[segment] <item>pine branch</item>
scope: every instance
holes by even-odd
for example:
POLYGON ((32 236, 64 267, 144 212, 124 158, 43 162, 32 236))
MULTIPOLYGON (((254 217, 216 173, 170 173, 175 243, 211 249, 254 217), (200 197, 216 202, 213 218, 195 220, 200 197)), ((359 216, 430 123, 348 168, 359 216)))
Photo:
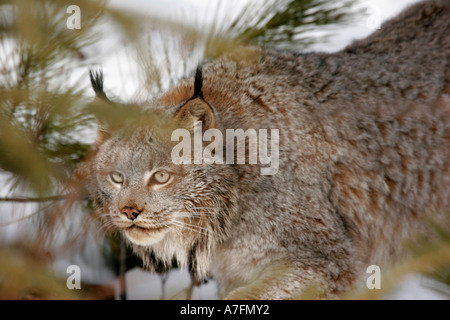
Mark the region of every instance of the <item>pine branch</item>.
POLYGON ((23 196, 7 197, 0 197, 0 202, 13 202, 20 203, 39 202, 60 201, 68 199, 68 195, 52 195, 54 196, 36 197, 27 197, 23 196))

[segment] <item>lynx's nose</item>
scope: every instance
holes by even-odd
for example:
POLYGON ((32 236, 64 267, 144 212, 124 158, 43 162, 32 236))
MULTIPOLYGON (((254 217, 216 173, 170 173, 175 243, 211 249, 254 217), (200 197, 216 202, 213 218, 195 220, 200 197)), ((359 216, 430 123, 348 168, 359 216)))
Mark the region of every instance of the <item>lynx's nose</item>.
POLYGON ((133 221, 137 218, 142 211, 143 210, 139 210, 134 207, 127 206, 121 209, 122 214, 126 215, 128 219, 129 219, 133 221))

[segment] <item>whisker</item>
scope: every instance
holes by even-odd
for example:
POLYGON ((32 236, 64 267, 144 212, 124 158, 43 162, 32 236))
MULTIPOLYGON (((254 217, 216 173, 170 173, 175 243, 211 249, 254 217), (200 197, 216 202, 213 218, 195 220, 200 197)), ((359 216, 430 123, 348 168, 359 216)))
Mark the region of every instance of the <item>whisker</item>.
POLYGON ((191 224, 184 222, 177 221, 178 224, 187 229, 190 230, 206 235, 212 234, 215 233, 211 230, 207 228, 202 227, 197 225, 191 224))
POLYGON ((206 217, 208 217, 212 216, 208 213, 184 213, 186 214, 181 214, 177 217, 204 217, 202 216, 206 217))
POLYGON ((200 230, 203 230, 209 232, 210 230, 210 229, 196 225, 184 222, 185 225, 191 227, 196 228, 200 230))
POLYGON ((202 227, 186 223, 175 220, 170 220, 171 223, 178 226, 204 235, 209 235, 207 234, 211 231, 210 230, 202 227), (205 232, 206 231, 208 232, 205 232))
POLYGON ((97 229, 96 233, 97 235, 101 233, 108 233, 112 231, 114 231, 115 228, 117 228, 113 222, 114 221, 107 220, 109 221, 106 221, 101 224, 99 229, 97 229))
POLYGON ((173 231, 179 236, 186 238, 187 238, 187 236, 181 232, 181 231, 174 227, 169 224, 165 224, 165 228, 166 227, 173 231))

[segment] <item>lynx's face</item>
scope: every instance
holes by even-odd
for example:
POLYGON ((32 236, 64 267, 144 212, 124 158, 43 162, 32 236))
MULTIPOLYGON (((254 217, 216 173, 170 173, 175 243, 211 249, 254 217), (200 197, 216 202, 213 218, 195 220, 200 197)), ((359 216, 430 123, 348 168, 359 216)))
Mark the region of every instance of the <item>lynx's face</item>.
POLYGON ((114 138, 107 141, 100 147, 95 165, 95 177, 96 187, 94 200, 101 213, 106 225, 122 231, 131 242, 144 246, 153 244, 158 241, 186 217, 186 213, 179 201, 176 200, 176 190, 183 178, 184 173, 181 167, 175 167, 165 156, 165 150, 152 141, 151 136, 147 135, 140 137, 136 133, 124 139, 114 138))
POLYGON ((229 188, 231 177, 226 166, 196 165, 174 164, 171 159, 172 142, 153 136, 150 129, 134 129, 131 135, 113 137, 104 142, 99 149, 94 163, 91 190, 95 204, 106 226, 111 229, 121 231, 132 243, 142 246, 150 246, 158 243, 163 239, 183 237, 192 242, 205 235, 221 232, 222 224, 220 216, 224 214, 228 200, 223 197, 229 188))
POLYGON ((204 100, 201 91, 201 72, 197 71, 194 87, 194 95, 175 105, 170 105, 166 108, 148 106, 130 117, 131 108, 112 104, 106 97, 102 89, 103 75, 91 72, 91 80, 98 97, 108 104, 102 117, 122 109, 122 114, 112 118, 122 120, 120 125, 109 123, 103 119, 104 126, 99 131, 95 156, 89 162, 88 188, 95 205, 96 210, 103 220, 106 229, 120 232, 132 244, 134 249, 143 259, 146 266, 151 269, 162 262, 170 265, 174 256, 181 265, 188 265, 193 276, 199 280, 206 276, 211 255, 218 243, 222 242, 229 234, 233 217, 237 211, 237 191, 239 174, 234 167, 224 164, 189 164, 173 161, 172 152, 179 141, 173 141, 172 133, 177 129, 184 129, 188 136, 194 135, 194 124, 201 122, 203 130, 215 128, 217 121, 213 108, 204 100))

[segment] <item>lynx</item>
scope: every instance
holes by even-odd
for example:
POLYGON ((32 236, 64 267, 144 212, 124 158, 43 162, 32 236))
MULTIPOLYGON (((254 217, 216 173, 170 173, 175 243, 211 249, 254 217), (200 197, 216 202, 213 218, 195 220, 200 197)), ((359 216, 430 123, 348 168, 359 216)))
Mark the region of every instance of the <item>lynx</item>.
MULTIPOLYGON (((271 49, 245 48, 246 59, 236 59, 232 53, 199 66, 196 73, 138 110, 139 118, 114 128, 104 124, 100 128, 94 156, 88 164, 90 178, 88 187, 97 211, 107 226, 120 232, 148 269, 155 270, 176 260, 180 266, 187 267, 196 283, 210 277, 217 281, 220 297, 230 299, 289 299, 299 297, 313 287, 318 289, 317 298, 335 298, 351 289, 359 286, 368 266, 377 264, 382 270, 403 253, 403 241, 427 229, 425 219, 432 217, 448 223, 450 203, 450 1, 424 1, 409 8, 365 39, 357 41, 336 53, 297 53, 271 49), (279 167, 274 175, 261 175, 262 163, 174 163, 170 155, 179 141, 172 138, 173 130, 183 128, 194 134, 196 123, 201 123, 201 132, 216 128, 225 135, 226 129, 279 130, 279 167)), ((220 145, 212 138, 201 142, 213 155, 220 154, 225 157, 228 145, 220 145)), ((91 78, 96 95, 106 101, 101 74, 92 73, 91 78)))

